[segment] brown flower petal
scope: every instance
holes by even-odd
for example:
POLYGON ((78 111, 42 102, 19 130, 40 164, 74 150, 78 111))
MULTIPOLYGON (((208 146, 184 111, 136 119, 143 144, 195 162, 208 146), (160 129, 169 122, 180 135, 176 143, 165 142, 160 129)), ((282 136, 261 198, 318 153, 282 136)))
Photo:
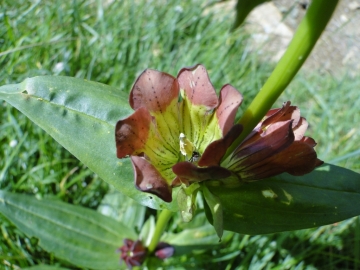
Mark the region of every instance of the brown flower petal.
POLYGON ((172 183, 172 186, 177 185, 183 179, 185 183, 188 182, 198 182, 206 180, 217 179, 221 179, 229 177, 232 173, 230 171, 222 167, 218 166, 212 166, 201 168, 197 166, 190 162, 182 162, 175 164, 172 168, 173 172, 181 179, 178 179, 172 183))
POLYGON ((231 170, 241 172, 245 167, 252 166, 260 161, 281 151, 286 148, 293 143, 294 139, 294 135, 291 127, 292 123, 291 119, 285 122, 281 122, 271 125, 268 130, 261 134, 257 133, 255 134, 236 149, 232 157, 228 168, 231 170))
POLYGON ((220 92, 219 102, 219 106, 216 110, 216 115, 218 119, 220 128, 221 128, 223 136, 228 133, 232 126, 233 126, 237 110, 241 103, 243 99, 241 94, 233 87, 228 84, 223 86, 220 92))
POLYGON ((204 105, 210 110, 215 108, 218 104, 218 98, 214 88, 210 81, 208 74, 204 66, 200 65, 195 66, 190 68, 185 68, 181 69, 177 77, 180 87, 180 89, 184 89, 187 96, 193 105, 204 105))
POLYGON ((156 247, 155 252, 155 256, 159 258, 164 260, 165 259, 171 257, 175 252, 175 248, 169 244, 163 242, 159 242, 157 246, 156 247))
POLYGON ((117 122, 115 130, 115 136, 117 151, 117 157, 122 158, 128 155, 136 155, 142 152, 143 147, 147 140, 151 120, 151 116, 146 108, 142 107, 133 113, 132 115, 125 119, 117 122))
POLYGON ((132 89, 130 93, 129 101, 131 107, 135 110, 141 107, 145 107, 151 112, 159 112, 161 113, 166 110, 166 108, 174 99, 178 100, 179 90, 179 86, 176 78, 166 73, 155 70, 147 69, 139 76, 132 89))
POLYGON ((317 145, 317 144, 313 138, 309 137, 302 137, 300 141, 306 143, 311 146, 314 147, 317 145))
POLYGON ((133 166, 135 174, 135 184, 138 189, 142 191, 154 194, 158 196, 162 199, 167 202, 171 202, 172 200, 171 188, 167 183, 165 179, 161 176, 157 169, 151 164, 143 157, 135 156, 131 156, 131 159, 133 166))
POLYGON ((270 110, 266 115, 266 116, 261 125, 263 127, 265 127, 274 123, 284 121, 291 120, 292 118, 293 122, 293 127, 295 127, 298 123, 300 119, 300 110, 295 106, 290 106, 291 102, 287 101, 288 102, 284 103, 282 108, 270 110))
POLYGON ((270 126, 268 130, 261 134, 259 133, 254 134, 252 137, 245 141, 234 151, 233 158, 235 160, 242 161, 240 160, 246 159, 246 161, 240 163, 245 164, 254 164, 257 160, 261 160, 282 150, 289 146, 294 140, 294 134, 291 128, 292 121, 289 120, 285 122, 280 122, 270 126))
POLYGON ((226 152, 228 148, 241 133, 243 129, 242 125, 237 124, 233 126, 227 134, 221 139, 215 141, 208 145, 198 163, 199 166, 215 166, 219 165, 222 158, 226 152))
POLYGON ((132 269, 133 266, 140 266, 146 258, 147 253, 147 249, 144 246, 140 240, 135 241, 128 239, 124 239, 124 245, 118 249, 121 253, 121 260, 124 261, 129 269, 132 269))
POLYGON ((296 141, 294 143, 284 150, 274 155, 264 159, 253 165, 248 167, 241 171, 241 177, 243 181, 251 181, 271 177, 284 172, 297 176, 303 175, 312 171, 316 167, 323 163, 318 162, 317 156, 315 150, 309 145, 305 143, 296 141))

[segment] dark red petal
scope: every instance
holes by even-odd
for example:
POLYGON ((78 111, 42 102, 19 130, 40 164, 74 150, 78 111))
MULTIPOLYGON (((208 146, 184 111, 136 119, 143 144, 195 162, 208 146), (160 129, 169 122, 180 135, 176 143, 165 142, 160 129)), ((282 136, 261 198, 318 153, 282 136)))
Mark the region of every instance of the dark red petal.
POLYGON ((227 134, 231 127, 233 126, 237 110, 241 103, 243 99, 242 95, 233 87, 228 84, 223 86, 220 92, 219 102, 219 106, 216 110, 216 115, 218 119, 220 128, 223 135, 227 134))
POLYGON ((165 259, 170 257, 174 254, 175 250, 176 249, 172 246, 166 243, 162 242, 160 242, 157 246, 155 250, 155 256, 156 256, 161 259, 165 259))
MULTIPOLYGON (((234 152, 233 156, 237 158, 246 157, 250 155, 256 155, 258 151, 263 151, 261 150, 267 149, 268 154, 274 154, 275 151, 280 151, 285 148, 289 146, 294 140, 294 134, 291 127, 291 121, 290 121, 276 123, 270 126, 268 130, 261 134, 255 133, 252 137, 245 140, 234 152)), ((267 157, 268 155, 264 156, 264 152, 259 155, 259 159, 267 157)))
POLYGON ((293 127, 295 127, 298 123, 300 119, 300 110, 295 106, 290 106, 290 101, 289 101, 285 103, 281 109, 277 109, 269 111, 267 115, 271 113, 273 113, 263 121, 262 126, 267 126, 274 123, 282 121, 293 120, 293 127))
POLYGON ((181 162, 176 164, 172 167, 173 172, 179 177, 179 178, 188 180, 190 182, 198 182, 206 180, 217 179, 221 179, 229 177, 232 173, 228 170, 219 166, 211 166, 202 168, 198 167, 192 163, 188 162, 181 162))
POLYGON ((294 135, 291 126, 292 122, 290 119, 289 121, 276 123, 270 126, 268 130, 262 134, 257 133, 252 137, 245 141, 235 150, 233 155, 231 159, 232 164, 230 165, 234 171, 243 170, 244 167, 252 166, 256 164, 262 160, 279 152, 286 148, 293 143, 294 139, 294 135))
POLYGON ((302 142, 306 143, 311 146, 314 147, 317 145, 317 144, 314 139, 310 137, 305 137, 305 136, 301 138, 300 142, 302 142))
POLYGON ((117 122, 115 130, 115 136, 117 151, 117 157, 122 158, 128 155, 134 155, 139 154, 142 150, 147 140, 151 120, 151 116, 147 110, 142 107, 133 113, 132 115, 125 119, 117 122))
POLYGON ((161 112, 165 111, 166 107, 175 99, 177 100, 179 95, 179 85, 176 78, 166 73, 155 70, 147 69, 139 76, 134 85, 130 93, 129 101, 131 107, 135 110, 141 107, 145 107, 151 112, 161 112))
POLYGON ((131 159, 133 166, 135 174, 135 184, 138 189, 144 192, 152 193, 156 195, 162 199, 167 202, 172 202, 172 196, 171 189, 164 178, 161 175, 154 166, 147 161, 144 157, 132 156, 131 155, 131 159))
POLYGON ((188 180, 186 179, 182 179, 178 176, 176 176, 176 178, 172 181, 171 186, 172 187, 177 187, 183 185, 181 184, 185 184, 187 186, 191 185, 190 184, 188 180))
POLYGON ((195 66, 190 68, 185 68, 181 69, 177 77, 181 89, 184 89, 187 96, 193 105, 203 105, 210 109, 216 108, 218 104, 218 98, 214 88, 210 81, 208 74, 204 66, 200 65, 195 66))
POLYGON ((292 145, 283 151, 285 153, 279 153, 276 158, 275 162, 278 161, 284 162, 284 167, 288 173, 296 176, 300 176, 310 172, 316 167, 318 161, 316 152, 313 147, 305 143, 295 141, 292 145))
POLYGON ((209 144, 205 150, 198 163, 199 166, 215 166, 219 165, 222 158, 226 152, 226 151, 234 141, 241 133, 243 129, 242 125, 237 124, 233 126, 227 134, 221 139, 215 141, 209 144))
POLYGON ((303 142, 295 141, 291 146, 280 152, 261 161, 253 166, 247 168, 241 172, 241 177, 243 181, 249 181, 261 179, 270 177, 286 172, 293 175, 298 176, 303 175, 312 171, 313 169, 321 164, 317 158, 315 150, 309 145, 303 142))
POLYGON ((124 246, 120 248, 126 247, 125 248, 129 249, 132 248, 132 247, 134 243, 134 241, 130 239, 124 239, 124 246))

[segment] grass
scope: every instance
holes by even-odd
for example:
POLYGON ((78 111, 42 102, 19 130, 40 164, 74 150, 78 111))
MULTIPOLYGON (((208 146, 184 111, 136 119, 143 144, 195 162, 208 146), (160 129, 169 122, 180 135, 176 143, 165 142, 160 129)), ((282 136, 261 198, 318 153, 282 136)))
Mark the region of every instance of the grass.
MULTIPOLYGON (((137 75, 146 68, 154 68, 175 75, 181 67, 201 63, 207 67, 212 81, 217 89, 227 82, 233 84, 245 97, 241 110, 247 106, 270 74, 274 66, 249 48, 249 35, 241 29, 229 34, 233 18, 227 12, 205 13, 203 0, 173 1, 167 5, 149 1, 50 1, 14 1, 4 0, 0 8, 0 85, 19 82, 28 77, 40 75, 64 75, 88 79, 115 86, 124 91, 128 92, 137 75)), ((95 209, 101 204, 103 199, 112 189, 72 156, 51 138, 20 113, 5 103, 1 103, 0 118, 0 189, 31 194, 39 197, 54 196, 70 203, 83 205, 95 209)), ((313 229, 257 236, 234 235, 227 244, 209 251, 170 259, 167 267, 180 264, 187 269, 209 268, 224 269, 360 269, 360 222, 358 217, 336 224, 313 229)), ((315 138, 318 143, 317 150, 321 159, 360 172, 359 155, 359 117, 360 97, 358 93, 360 79, 347 76, 343 70, 335 76, 302 70, 278 102, 279 107, 283 101, 290 100, 301 108, 302 113, 311 124, 307 134, 315 138)), ((0 217, 0 264, 5 269, 17 269, 42 263, 75 268, 67 263, 59 260, 39 247, 36 239, 28 238, 3 217, 0 217)), ((170 230, 180 230, 184 225, 175 220, 170 230)), ((154 212, 147 210, 146 217, 154 212)))

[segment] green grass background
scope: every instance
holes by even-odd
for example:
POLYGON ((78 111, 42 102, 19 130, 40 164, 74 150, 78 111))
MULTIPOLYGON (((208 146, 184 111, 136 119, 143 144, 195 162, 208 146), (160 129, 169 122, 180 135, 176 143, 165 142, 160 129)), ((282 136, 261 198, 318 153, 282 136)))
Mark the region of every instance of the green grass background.
MULTIPOLYGON (((216 89, 220 89, 223 84, 230 83, 243 94, 244 100, 239 113, 249 104, 274 68, 264 55, 260 56, 250 47, 249 36, 242 28, 229 33, 234 18, 226 10, 217 13, 205 12, 206 6, 204 1, 197 0, 187 1, 98 1, 94 0, 80 1, 41 1, 3 0, 0 5, 0 85, 19 82, 28 77, 40 75, 64 75, 92 80, 115 86, 122 91, 128 92, 137 76, 146 68, 156 69, 176 75, 180 68, 200 63, 204 64, 216 89)), ((55 196, 64 201, 97 209, 105 195, 113 190, 40 129, 5 102, 0 102, 0 188, 9 191, 32 194, 38 197, 55 196)), ((173 258, 167 262, 166 270, 173 264, 189 269, 360 269, 360 221, 358 217, 335 224, 313 229, 259 236, 234 235, 228 243, 204 252, 173 258)), ((290 100, 301 108, 302 114, 311 123, 307 134, 318 141, 317 152, 322 160, 360 172, 360 131, 359 127, 360 117, 360 77, 352 78, 342 69, 335 74, 314 72, 302 69, 276 104, 280 106, 283 101, 290 100)), ((66 262, 59 260, 39 247, 36 239, 29 239, 19 231, 5 218, 0 215, 0 269, 17 269, 42 263, 77 269, 66 262)), ((174 221, 173 231, 181 229, 181 225, 174 221)), ((147 210, 147 215, 151 214, 153 210, 147 210)))

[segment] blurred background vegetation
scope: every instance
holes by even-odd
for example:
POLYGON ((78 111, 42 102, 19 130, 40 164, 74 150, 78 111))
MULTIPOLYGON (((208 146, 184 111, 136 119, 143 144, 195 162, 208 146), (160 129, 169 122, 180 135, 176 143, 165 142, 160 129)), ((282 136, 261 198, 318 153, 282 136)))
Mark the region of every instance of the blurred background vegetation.
MULTIPOLYGON (((66 75, 96 81, 115 86, 121 91, 128 92, 137 76, 146 68, 153 68, 175 75, 181 67, 202 63, 208 69, 210 77, 217 90, 227 83, 231 83, 244 95, 244 101, 238 114, 248 105, 269 76, 275 65, 272 60, 273 54, 255 47, 253 37, 255 33, 244 27, 230 33, 234 17, 232 12, 224 6, 198 0, 186 1, 116 1, 106 0, 41 1, 3 0, 0 6, 0 85, 20 82, 26 78, 39 75, 66 75)), ((56 197, 61 200, 99 210, 118 219, 127 218, 121 211, 104 211, 104 206, 115 206, 134 203, 119 194, 78 161, 44 132, 12 107, 2 101, 0 112, 0 188, 9 191, 31 194, 37 197, 56 197)), ((166 260, 164 268, 191 269, 360 269, 360 218, 356 217, 339 223, 312 229, 256 236, 232 234, 219 245, 166 260)), ((360 172, 360 131, 359 127, 360 117, 360 77, 343 67, 329 70, 305 66, 278 101, 277 106, 288 99, 301 108, 302 114, 311 123, 307 134, 318 141, 317 151, 321 160, 360 172)), ((0 216, 0 269, 20 269, 39 264, 54 265, 77 269, 69 263, 59 260, 39 247, 36 239, 27 237, 13 226, 5 217, 0 216)), ((169 231, 176 232, 201 225, 205 220, 200 208, 198 220, 192 225, 183 225, 178 216, 172 221, 169 231)), ((142 209, 138 224, 151 215, 157 215, 153 209, 142 209)))

